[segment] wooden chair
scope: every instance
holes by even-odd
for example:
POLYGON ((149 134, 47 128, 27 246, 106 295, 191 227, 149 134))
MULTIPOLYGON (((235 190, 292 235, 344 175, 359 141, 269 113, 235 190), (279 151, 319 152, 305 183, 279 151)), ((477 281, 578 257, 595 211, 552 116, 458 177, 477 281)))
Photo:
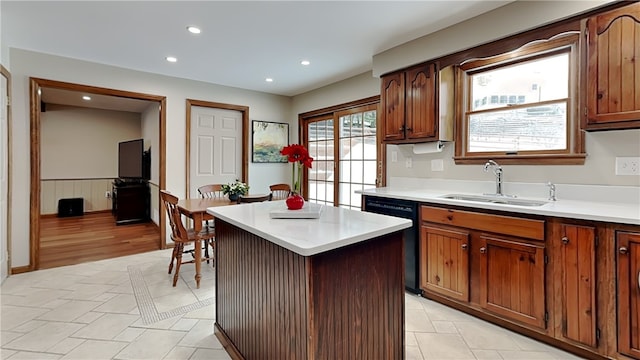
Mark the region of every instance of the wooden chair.
POLYGON ((201 259, 193 259, 189 261, 183 261, 182 256, 185 251, 185 246, 192 242, 196 247, 201 240, 207 246, 215 247, 215 234, 210 228, 204 228, 201 232, 197 233, 192 228, 186 229, 182 221, 182 216, 177 206, 178 198, 165 190, 161 190, 160 195, 168 216, 171 228, 171 238, 175 243, 171 259, 167 273, 171 274, 175 263, 175 271, 173 279, 173 286, 176 286, 181 265, 187 263, 194 263, 197 261, 212 260, 207 256, 201 259))
POLYGON ((220 198, 224 197, 222 190, 222 185, 220 184, 209 184, 211 185, 206 185, 198 187, 198 191, 202 198, 220 198))
POLYGON ((270 193, 266 195, 253 195, 241 196, 239 197, 237 202, 238 204, 245 203, 261 202, 266 201, 271 201, 273 195, 270 193))
POLYGON ((283 184, 274 184, 269 186, 272 196, 272 200, 280 200, 287 199, 291 192, 291 189, 289 184, 281 183, 283 184))

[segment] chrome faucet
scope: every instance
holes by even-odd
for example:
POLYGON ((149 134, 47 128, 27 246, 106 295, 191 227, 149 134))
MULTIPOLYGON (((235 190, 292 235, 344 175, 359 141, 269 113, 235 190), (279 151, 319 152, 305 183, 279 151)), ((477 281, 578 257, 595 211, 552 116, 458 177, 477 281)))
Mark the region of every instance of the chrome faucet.
POLYGON ((484 172, 488 172, 491 167, 496 178, 496 191, 495 195, 502 196, 504 195, 502 191, 502 175, 503 171, 500 165, 494 161, 493 160, 489 160, 485 163, 484 168, 484 172))

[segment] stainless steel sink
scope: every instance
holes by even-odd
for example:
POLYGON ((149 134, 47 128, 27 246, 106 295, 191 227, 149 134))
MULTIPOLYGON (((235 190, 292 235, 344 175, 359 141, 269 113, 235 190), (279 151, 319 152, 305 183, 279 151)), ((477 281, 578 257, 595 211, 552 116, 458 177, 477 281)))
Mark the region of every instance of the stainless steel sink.
POLYGON ((484 195, 456 194, 449 194, 441 196, 441 198, 457 200, 461 200, 475 202, 492 203, 510 205, 524 206, 528 206, 532 207, 545 205, 548 202, 538 200, 526 199, 522 199, 504 196, 484 195))

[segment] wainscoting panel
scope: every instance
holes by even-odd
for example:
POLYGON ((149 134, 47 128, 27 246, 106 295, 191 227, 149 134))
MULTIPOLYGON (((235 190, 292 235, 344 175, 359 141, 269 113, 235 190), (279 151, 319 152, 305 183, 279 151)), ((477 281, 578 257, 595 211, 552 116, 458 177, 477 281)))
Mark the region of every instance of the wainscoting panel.
POLYGON ((57 214, 58 208, 58 200, 66 198, 84 198, 84 211, 89 212, 102 211, 111 209, 111 198, 104 197, 107 191, 111 193, 113 179, 109 178, 104 179, 79 179, 67 180, 63 179, 41 180, 41 215, 57 214))

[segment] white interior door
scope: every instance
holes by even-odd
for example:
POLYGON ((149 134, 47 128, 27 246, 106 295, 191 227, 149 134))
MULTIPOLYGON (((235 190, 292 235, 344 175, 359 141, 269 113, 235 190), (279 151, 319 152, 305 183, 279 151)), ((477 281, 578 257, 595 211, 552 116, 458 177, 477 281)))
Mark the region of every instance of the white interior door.
POLYGON ((8 111, 7 80, 4 76, 0 76, 1 81, 0 88, 0 268, 0 282, 5 280, 8 275, 8 228, 7 223, 8 215, 8 123, 8 111))
POLYGON ((221 184, 228 183, 241 178, 242 174, 242 113, 239 111, 206 107, 192 106, 191 111, 190 148, 190 198, 199 197, 197 190, 200 186, 208 184, 221 184))

